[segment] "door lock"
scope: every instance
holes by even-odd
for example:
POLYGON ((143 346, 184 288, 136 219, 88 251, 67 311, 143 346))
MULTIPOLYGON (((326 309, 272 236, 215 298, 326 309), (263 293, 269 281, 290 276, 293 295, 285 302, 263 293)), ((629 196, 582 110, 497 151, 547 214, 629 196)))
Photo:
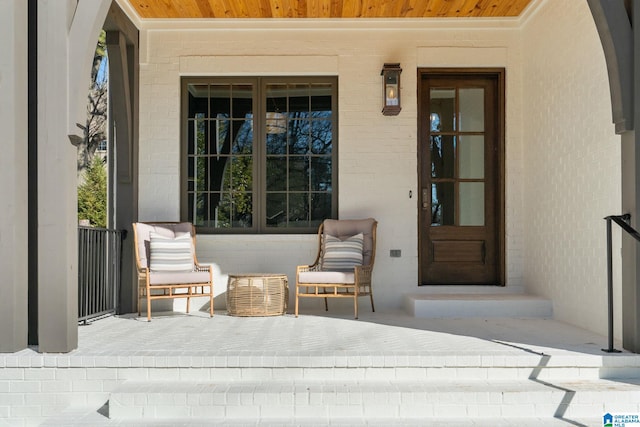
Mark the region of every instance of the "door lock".
POLYGON ((425 210, 429 210, 431 196, 428 188, 423 188, 422 191, 422 209, 425 210))

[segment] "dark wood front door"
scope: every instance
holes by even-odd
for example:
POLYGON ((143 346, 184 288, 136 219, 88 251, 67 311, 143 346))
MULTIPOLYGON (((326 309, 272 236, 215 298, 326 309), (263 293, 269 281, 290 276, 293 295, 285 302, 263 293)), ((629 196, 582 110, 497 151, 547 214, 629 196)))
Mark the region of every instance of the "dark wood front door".
POLYGON ((420 177, 419 232, 420 284, 504 284, 503 215, 503 133, 504 113, 503 88, 504 70, 419 70, 419 157, 420 177))

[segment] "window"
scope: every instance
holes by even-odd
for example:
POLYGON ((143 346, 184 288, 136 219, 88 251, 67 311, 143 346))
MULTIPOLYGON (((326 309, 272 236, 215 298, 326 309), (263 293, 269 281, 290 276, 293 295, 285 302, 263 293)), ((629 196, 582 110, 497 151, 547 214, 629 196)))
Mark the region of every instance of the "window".
POLYGON ((210 233, 239 232, 262 233, 315 232, 323 219, 337 217, 337 150, 337 77, 186 78, 182 81, 183 164, 181 173, 182 191, 181 210, 183 219, 193 222, 200 232, 210 233))

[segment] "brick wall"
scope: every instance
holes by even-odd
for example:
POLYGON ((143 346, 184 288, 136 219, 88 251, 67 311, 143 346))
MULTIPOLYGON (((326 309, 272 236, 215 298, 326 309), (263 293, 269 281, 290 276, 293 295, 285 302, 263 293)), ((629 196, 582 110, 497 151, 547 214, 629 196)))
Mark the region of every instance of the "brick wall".
MULTIPOLYGON (((191 31, 149 30, 143 33, 143 63, 141 67, 140 220, 179 219, 179 79, 181 75, 339 75, 339 208, 341 217, 373 216, 379 221, 378 248, 374 278, 377 304, 380 308, 399 307, 404 293, 417 291, 418 252, 417 232, 417 67, 506 67, 506 285, 552 297, 559 317, 579 324, 589 316, 577 313, 586 302, 592 311, 598 309, 605 288, 603 216, 619 209, 619 179, 615 171, 619 157, 610 118, 606 72, 599 41, 586 3, 553 1, 540 4, 541 10, 519 21, 479 22, 404 21, 400 27, 392 21, 324 23, 247 23, 246 29, 235 29, 223 22, 206 28, 196 23, 191 31), (381 116, 381 69, 384 62, 402 63, 402 111, 398 117, 381 116), (589 289, 587 300, 576 300, 577 290, 589 289), (402 258, 389 258, 389 249, 402 249, 402 258), (605 177, 593 171, 614 171, 605 177)), ((293 282, 295 265, 312 261, 314 236, 200 236, 198 245, 201 261, 215 263, 222 273, 264 270, 287 273, 293 282)), ((601 322, 595 319, 590 326, 601 331, 601 322)), ((224 292, 224 283, 219 283, 218 292, 224 292)))
MULTIPOLYGON (((509 86, 507 103, 510 107, 507 148, 508 177, 520 170, 520 125, 510 112, 522 103, 519 90, 512 85, 522 80, 517 24, 505 24, 498 31, 483 23, 459 24, 455 30, 443 27, 436 22, 403 22, 402 27, 388 20, 378 25, 346 21, 342 23, 268 24, 246 24, 252 28, 239 30, 228 28, 223 22, 219 27, 195 28, 188 32, 149 30, 141 38, 147 41, 145 62, 141 67, 140 191, 140 220, 179 219, 179 79, 181 75, 317 75, 339 75, 339 208, 341 217, 374 216, 379 222, 378 249, 374 279, 378 307, 399 307, 403 293, 416 291, 418 263, 417 242, 417 126, 416 71, 418 67, 455 66, 465 67, 506 66, 509 86), (384 62, 400 62, 402 67, 402 112, 393 118, 381 115, 381 69, 384 62), (402 249, 402 258, 389 258, 389 249, 402 249)), ((198 250, 202 261, 216 263, 223 273, 264 270, 287 273, 293 282, 295 265, 314 261, 314 236, 249 236, 234 238, 227 236, 199 236, 198 250)), ((520 228, 512 228, 508 234, 508 282, 512 287, 521 285, 521 257, 510 249, 521 247, 520 228)), ((521 216, 520 193, 509 186, 507 198, 511 215, 521 216)), ((224 291, 224 283, 217 290, 224 291)))
MULTIPOLYGON (((521 182, 524 199, 524 285, 533 292, 553 299, 555 317, 600 333, 606 334, 606 232, 604 216, 621 213, 620 138, 615 135, 612 121, 608 82, 603 51, 587 3, 575 1, 550 1, 545 3, 523 28, 523 82, 522 137, 524 141, 524 178, 521 182)), ((620 288, 619 272, 620 260, 619 231, 615 230, 614 251, 614 265, 618 266, 615 281, 618 296, 620 288)), ((620 332, 620 315, 615 329, 620 332)))

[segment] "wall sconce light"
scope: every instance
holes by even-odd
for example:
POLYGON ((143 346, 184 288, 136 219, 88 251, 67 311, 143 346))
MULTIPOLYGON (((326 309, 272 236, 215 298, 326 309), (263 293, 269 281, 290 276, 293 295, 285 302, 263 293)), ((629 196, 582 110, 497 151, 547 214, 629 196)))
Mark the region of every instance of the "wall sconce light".
POLYGON ((286 132, 287 128, 287 120, 286 115, 280 112, 276 111, 277 112, 266 112, 266 134, 282 134, 286 132))
POLYGON ((281 134, 286 133, 287 129, 287 114, 280 111, 276 102, 275 98, 271 98, 272 103, 274 111, 270 111, 266 112, 266 124, 266 134, 281 134))
POLYGON ((383 79, 383 98, 384 102, 382 111, 383 115, 389 116, 392 115, 398 115, 401 110, 400 95, 400 75, 402 71, 400 67, 400 63, 385 63, 381 72, 383 79))

